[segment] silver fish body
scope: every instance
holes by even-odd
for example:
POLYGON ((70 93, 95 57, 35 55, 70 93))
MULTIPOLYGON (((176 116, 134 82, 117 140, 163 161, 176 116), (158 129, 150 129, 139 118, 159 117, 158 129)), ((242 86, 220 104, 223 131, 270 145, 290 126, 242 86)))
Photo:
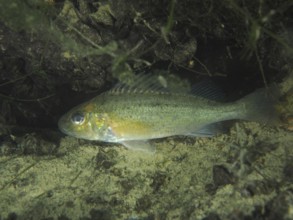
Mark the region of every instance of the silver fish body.
POLYGON ((256 121, 263 123, 274 124, 277 120, 277 115, 274 106, 274 99, 269 96, 266 89, 261 89, 235 102, 229 103, 216 102, 199 96, 177 93, 159 91, 150 89, 146 86, 140 89, 136 84, 136 88, 127 89, 123 88, 115 89, 100 95, 89 101, 74 108, 62 117, 59 122, 59 128, 66 134, 80 138, 110 142, 116 142, 121 143, 130 148, 139 149, 144 149, 148 148, 147 140, 151 139, 177 135, 207 136, 211 136, 217 132, 219 122, 234 119, 240 119, 256 121))

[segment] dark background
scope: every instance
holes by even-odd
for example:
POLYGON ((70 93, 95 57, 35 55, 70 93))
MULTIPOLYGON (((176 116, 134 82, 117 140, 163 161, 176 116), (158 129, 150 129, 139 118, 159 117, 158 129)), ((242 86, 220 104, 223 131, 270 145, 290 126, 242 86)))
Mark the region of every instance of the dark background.
POLYGON ((130 1, 120 0, 116 1, 72 0, 67 3, 61 0, 40 2, 32 0, 20 1, 16 0, 8 1, 1 0, 0 41, 0 106, 1 110, 0 121, 2 125, 25 126, 25 127, 57 129, 58 118, 72 107, 110 88, 116 82, 134 73, 160 71, 174 74, 189 80, 191 84, 206 78, 216 81, 230 100, 234 100, 270 83, 282 81, 292 67, 292 12, 292 1, 277 1, 273 0, 259 1, 205 1, 193 0, 171 1, 130 1))

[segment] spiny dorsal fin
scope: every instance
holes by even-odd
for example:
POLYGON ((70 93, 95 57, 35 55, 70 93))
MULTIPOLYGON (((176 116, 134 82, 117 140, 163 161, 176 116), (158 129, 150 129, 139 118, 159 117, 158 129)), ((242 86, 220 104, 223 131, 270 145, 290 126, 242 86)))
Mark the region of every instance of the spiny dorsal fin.
POLYGON ((160 75, 140 74, 134 76, 133 79, 130 79, 129 82, 121 82, 115 85, 108 93, 112 94, 131 93, 167 93, 168 91, 165 84, 166 83, 164 77, 160 75))
POLYGON ((182 93, 178 88, 175 92, 171 87, 171 91, 168 85, 167 79, 163 76, 159 74, 138 74, 131 77, 125 82, 120 82, 114 86, 111 90, 108 91, 109 94, 115 94, 115 95, 124 93, 133 94, 133 93, 138 94, 144 94, 149 93, 147 94, 170 93, 180 95, 187 95, 198 96, 207 99, 215 101, 224 101, 225 96, 220 88, 211 80, 204 80, 196 84, 192 88, 190 92, 186 91, 182 86, 182 93))

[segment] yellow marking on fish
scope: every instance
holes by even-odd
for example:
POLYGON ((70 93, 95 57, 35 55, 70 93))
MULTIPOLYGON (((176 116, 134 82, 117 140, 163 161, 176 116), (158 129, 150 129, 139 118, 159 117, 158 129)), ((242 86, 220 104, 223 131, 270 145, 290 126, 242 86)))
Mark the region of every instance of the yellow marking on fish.
POLYGON ((125 137, 125 136, 129 137, 129 136, 133 137, 144 136, 147 134, 152 132, 153 128, 151 125, 144 122, 133 120, 120 118, 116 116, 111 116, 110 119, 111 117, 110 123, 109 123, 114 133, 117 137, 125 137))
POLYGON ((103 127, 107 122, 108 120, 109 122, 109 118, 107 114, 102 114, 98 116, 94 122, 97 128, 99 128, 99 129, 103 127))
POLYGON ((92 103, 87 103, 84 107, 84 111, 87 112, 93 112, 95 109, 95 105, 92 103))

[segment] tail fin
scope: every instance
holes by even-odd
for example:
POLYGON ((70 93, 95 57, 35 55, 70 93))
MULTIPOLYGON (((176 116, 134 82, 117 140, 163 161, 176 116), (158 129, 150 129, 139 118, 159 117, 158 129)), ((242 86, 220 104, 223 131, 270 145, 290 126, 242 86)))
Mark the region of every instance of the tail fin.
POLYGON ((278 88, 273 86, 272 87, 259 89, 252 93, 239 100, 239 104, 243 105, 245 109, 245 113, 243 117, 243 119, 247 120, 254 121, 266 124, 275 125, 279 124, 280 122, 279 114, 276 107, 278 100, 280 96, 280 92, 278 88))

